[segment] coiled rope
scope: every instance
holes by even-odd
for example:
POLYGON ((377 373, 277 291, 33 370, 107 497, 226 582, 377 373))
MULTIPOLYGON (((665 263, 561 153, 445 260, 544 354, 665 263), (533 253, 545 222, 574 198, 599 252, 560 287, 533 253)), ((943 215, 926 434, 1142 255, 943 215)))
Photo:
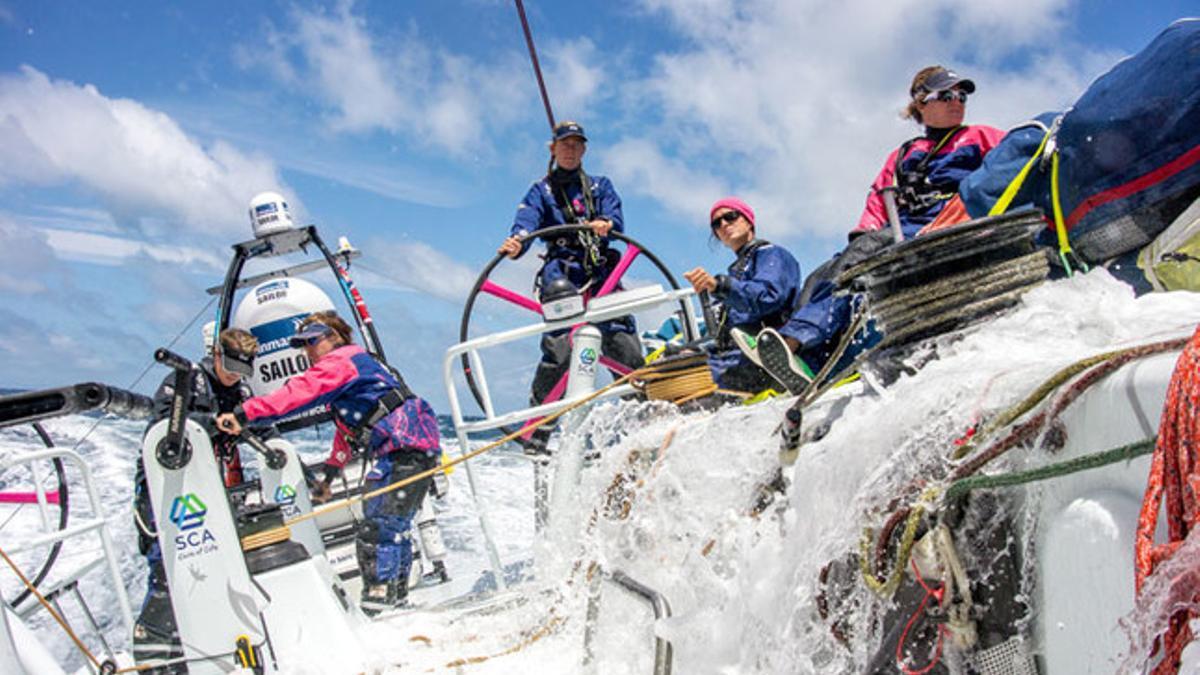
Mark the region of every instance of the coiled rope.
MULTIPOLYGON (((1195 526, 1200 509, 1196 491, 1200 475, 1200 376, 1200 329, 1198 327, 1178 360, 1169 385, 1135 536, 1135 591, 1140 594, 1147 579, 1161 563, 1172 557, 1195 526), (1168 542, 1156 546, 1154 539, 1161 507, 1167 520, 1168 542)), ((1171 592, 1181 594, 1173 605, 1167 628, 1160 642, 1162 657, 1152 671, 1153 675, 1170 675, 1178 672, 1183 648, 1193 640, 1189 622, 1198 615, 1191 609, 1199 599, 1195 590, 1172 585, 1171 592)))
POLYGON ((655 370, 634 380, 632 384, 651 400, 665 400, 678 404, 716 392, 718 388, 712 378, 706 355, 701 353, 662 358, 654 362, 655 370))

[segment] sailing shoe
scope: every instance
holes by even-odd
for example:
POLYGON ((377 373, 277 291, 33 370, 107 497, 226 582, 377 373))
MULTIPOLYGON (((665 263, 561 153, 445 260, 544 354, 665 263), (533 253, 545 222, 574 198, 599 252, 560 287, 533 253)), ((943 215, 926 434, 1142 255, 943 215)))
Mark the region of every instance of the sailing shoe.
POLYGON ((407 595, 408 591, 407 585, 399 580, 393 580, 392 582, 388 582, 363 586, 360 603, 360 607, 364 613, 371 617, 376 616, 383 612, 408 607, 407 595))
MULTIPOLYGON (((133 655, 136 662, 143 664, 153 661, 166 661, 183 659, 184 653, 176 625, 169 593, 164 586, 150 589, 133 629, 133 655)), ((178 664, 150 669, 150 673, 187 673, 186 665, 178 664)))
MULTIPOLYGON (((178 635, 171 632, 165 632, 139 621, 133 627, 133 656, 136 663, 144 665, 159 661, 181 661, 185 655, 178 635)), ((143 671, 152 675, 171 675, 188 672, 185 664, 180 662, 167 665, 147 668, 143 671)))
POLYGON ((737 328, 733 328, 730 333, 734 342, 741 351, 757 366, 764 367, 761 358, 758 352, 758 345, 756 337, 743 330, 737 328))
POLYGON ((773 377, 786 387, 791 394, 797 394, 803 391, 812 381, 814 377, 813 373, 801 359, 792 353, 781 335, 773 329, 767 327, 757 335, 757 351, 762 361, 762 367, 773 377))
POLYGON ((448 582, 450 578, 444 561, 440 560, 433 560, 433 571, 424 575, 424 579, 439 584, 448 582))
POLYGON ((518 437, 517 442, 522 446, 524 454, 528 456, 548 456, 551 454, 548 448, 548 441, 552 432, 552 428, 540 427, 535 429, 528 439, 522 437, 518 437))

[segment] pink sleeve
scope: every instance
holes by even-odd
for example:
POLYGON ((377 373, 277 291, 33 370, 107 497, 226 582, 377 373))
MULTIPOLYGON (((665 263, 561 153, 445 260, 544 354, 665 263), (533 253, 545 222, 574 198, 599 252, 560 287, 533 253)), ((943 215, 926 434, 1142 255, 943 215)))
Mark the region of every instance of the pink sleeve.
POLYGON ((357 372, 350 359, 329 355, 320 360, 306 371, 287 380, 283 386, 270 394, 250 398, 241 405, 248 420, 279 417, 303 409, 326 403, 333 393, 356 377, 357 372))
POLYGON ((334 435, 331 453, 325 463, 332 466, 343 467, 352 455, 352 450, 346 439, 348 431, 338 420, 335 424, 336 430, 334 435))
POLYGON ((866 204, 859 221, 852 231, 859 232, 872 231, 882 229, 888 225, 886 211, 880 190, 893 184, 894 168, 898 148, 890 153, 883 167, 872 184, 871 188, 867 197, 866 204))

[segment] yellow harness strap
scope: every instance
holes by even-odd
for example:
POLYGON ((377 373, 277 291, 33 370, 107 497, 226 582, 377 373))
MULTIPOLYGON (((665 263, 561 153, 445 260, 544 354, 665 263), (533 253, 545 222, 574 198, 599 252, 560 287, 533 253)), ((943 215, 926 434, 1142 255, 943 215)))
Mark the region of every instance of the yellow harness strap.
MULTIPOLYGON (((1051 151, 1051 197, 1056 235, 1059 245, 1059 256, 1068 276, 1073 276, 1074 268, 1087 272, 1087 266, 1071 249, 1069 238, 1062 212, 1059 188, 1059 171, 1060 157, 1057 147, 1051 151)), ((1011 205, 1035 164, 1040 160, 1052 135, 1052 130, 1047 130, 1036 151, 1025 164, 1015 178, 1011 181, 997 201, 989 211, 988 216, 1003 215, 1011 205)))

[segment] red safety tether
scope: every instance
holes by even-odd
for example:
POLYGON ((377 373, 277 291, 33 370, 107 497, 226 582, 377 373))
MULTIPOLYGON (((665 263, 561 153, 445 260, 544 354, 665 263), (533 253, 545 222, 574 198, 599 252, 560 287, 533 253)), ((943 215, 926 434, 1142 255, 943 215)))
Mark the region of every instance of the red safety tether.
POLYGON ((936 605, 940 607, 944 601, 945 591, 945 585, 940 585, 936 588, 931 588, 925 581, 916 563, 915 558, 910 558, 911 567, 915 578, 923 589, 925 593, 918 607, 907 622, 897 644, 895 656, 897 666, 903 675, 925 675, 935 668, 941 660, 946 629, 944 623, 937 623, 937 640, 930 663, 921 668, 914 668, 907 665, 905 657, 904 648, 915 623, 926 611, 928 603, 932 599, 936 605))
MULTIPOLYGON (((1172 556, 1194 527, 1199 514, 1200 464, 1197 449, 1200 445, 1200 328, 1198 328, 1177 361, 1169 386, 1138 524, 1135 542, 1135 589, 1140 592, 1146 580, 1160 563, 1172 556), (1157 546, 1153 540, 1161 505, 1167 519, 1168 541, 1157 546)), ((1194 613, 1189 611, 1178 611, 1171 617, 1168 629, 1162 638, 1163 657, 1153 671, 1155 675, 1177 674, 1182 650, 1193 638, 1187 623, 1194 613)))

